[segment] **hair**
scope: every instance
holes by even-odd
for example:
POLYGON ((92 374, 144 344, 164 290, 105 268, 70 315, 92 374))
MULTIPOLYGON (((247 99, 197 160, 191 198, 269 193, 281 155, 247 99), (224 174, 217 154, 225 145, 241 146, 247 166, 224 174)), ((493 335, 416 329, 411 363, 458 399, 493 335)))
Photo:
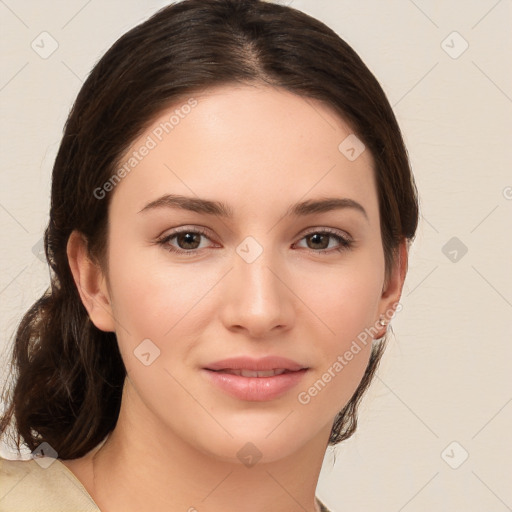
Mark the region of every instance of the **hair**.
MULTIPOLYGON (((266 85, 283 89, 303 97, 319 100, 336 112, 365 144, 374 159, 386 277, 397 259, 399 243, 413 240, 418 222, 418 195, 400 129, 382 87, 354 50, 326 25, 296 9, 259 0, 186 0, 165 7, 118 39, 93 68, 72 106, 53 168, 49 222, 43 239, 51 277, 48 289, 23 316, 15 334, 11 366, 13 377, 4 391, 5 410, 0 420, 0 435, 5 435, 11 426, 17 434, 16 443, 19 451, 21 438, 31 451, 46 441, 56 450, 60 459, 79 458, 99 444, 117 423, 126 371, 114 333, 101 331, 92 323, 78 293, 67 258, 66 246, 73 229, 85 235, 91 257, 103 263, 106 251, 109 196, 99 200, 93 191, 113 176, 129 146, 163 110, 183 98, 215 86, 233 84, 266 85)), ((387 343, 387 335, 373 342, 369 362, 359 386, 335 418, 329 440, 330 446, 350 437, 357 427, 357 407, 375 372, 387 343)))

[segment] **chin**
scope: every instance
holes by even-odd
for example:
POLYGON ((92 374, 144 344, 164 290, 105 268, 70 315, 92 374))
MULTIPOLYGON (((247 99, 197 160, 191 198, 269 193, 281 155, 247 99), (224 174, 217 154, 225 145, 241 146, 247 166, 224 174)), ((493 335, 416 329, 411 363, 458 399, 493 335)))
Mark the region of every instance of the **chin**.
POLYGON ((226 463, 244 465, 250 468, 255 464, 273 463, 291 456, 309 442, 314 436, 313 431, 309 437, 303 421, 301 427, 291 420, 292 413, 288 419, 284 419, 289 413, 291 409, 274 416, 271 423, 268 419, 257 421, 253 421, 246 416, 243 424, 234 424, 219 418, 219 421, 233 437, 219 427, 214 434, 211 429, 206 433, 196 433, 193 446, 200 451, 226 463))

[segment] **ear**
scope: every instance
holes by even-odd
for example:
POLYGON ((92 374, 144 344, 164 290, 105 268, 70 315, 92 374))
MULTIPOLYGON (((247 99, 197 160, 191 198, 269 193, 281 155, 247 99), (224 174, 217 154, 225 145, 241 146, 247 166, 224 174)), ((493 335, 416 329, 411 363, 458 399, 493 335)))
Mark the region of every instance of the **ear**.
POLYGON ((384 285, 379 305, 380 318, 386 324, 376 337, 378 339, 386 334, 387 326, 398 306, 398 312, 401 308, 398 305, 402 292, 408 266, 408 251, 407 240, 404 238, 398 247, 394 264, 384 285))
POLYGON ((99 265, 92 261, 88 249, 87 239, 83 234, 75 230, 71 234, 68 240, 67 247, 67 256, 71 271, 80 296, 92 322, 99 330, 115 332, 115 322, 105 276, 99 265))

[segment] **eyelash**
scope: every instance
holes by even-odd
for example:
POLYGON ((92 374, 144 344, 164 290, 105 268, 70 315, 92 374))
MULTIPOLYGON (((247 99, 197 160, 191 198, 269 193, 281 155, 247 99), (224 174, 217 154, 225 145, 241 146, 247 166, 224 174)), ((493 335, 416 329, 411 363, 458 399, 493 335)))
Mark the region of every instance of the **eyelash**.
MULTIPOLYGON (((202 249, 181 250, 169 244, 170 240, 183 233, 189 233, 202 235, 209 239, 207 230, 199 228, 190 229, 186 228, 175 231, 157 240, 156 243, 165 247, 165 249, 172 253, 187 256, 195 256, 202 249)), ((340 234, 335 231, 328 228, 323 229, 306 233, 300 240, 315 234, 328 235, 336 239, 340 245, 334 249, 320 249, 322 250, 306 249, 317 254, 329 254, 342 252, 348 250, 352 247, 353 241, 340 235, 340 234)))

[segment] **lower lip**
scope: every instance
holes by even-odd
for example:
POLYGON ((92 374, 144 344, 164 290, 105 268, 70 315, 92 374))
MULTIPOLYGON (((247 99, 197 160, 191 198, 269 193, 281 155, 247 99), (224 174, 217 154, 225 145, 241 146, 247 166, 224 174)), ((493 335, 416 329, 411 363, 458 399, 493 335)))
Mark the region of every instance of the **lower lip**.
POLYGON ((299 371, 285 373, 270 377, 246 377, 204 369, 203 371, 211 381, 222 390, 233 397, 243 400, 250 401, 267 401, 275 399, 281 396, 294 387, 301 381, 308 370, 304 369, 299 371))

